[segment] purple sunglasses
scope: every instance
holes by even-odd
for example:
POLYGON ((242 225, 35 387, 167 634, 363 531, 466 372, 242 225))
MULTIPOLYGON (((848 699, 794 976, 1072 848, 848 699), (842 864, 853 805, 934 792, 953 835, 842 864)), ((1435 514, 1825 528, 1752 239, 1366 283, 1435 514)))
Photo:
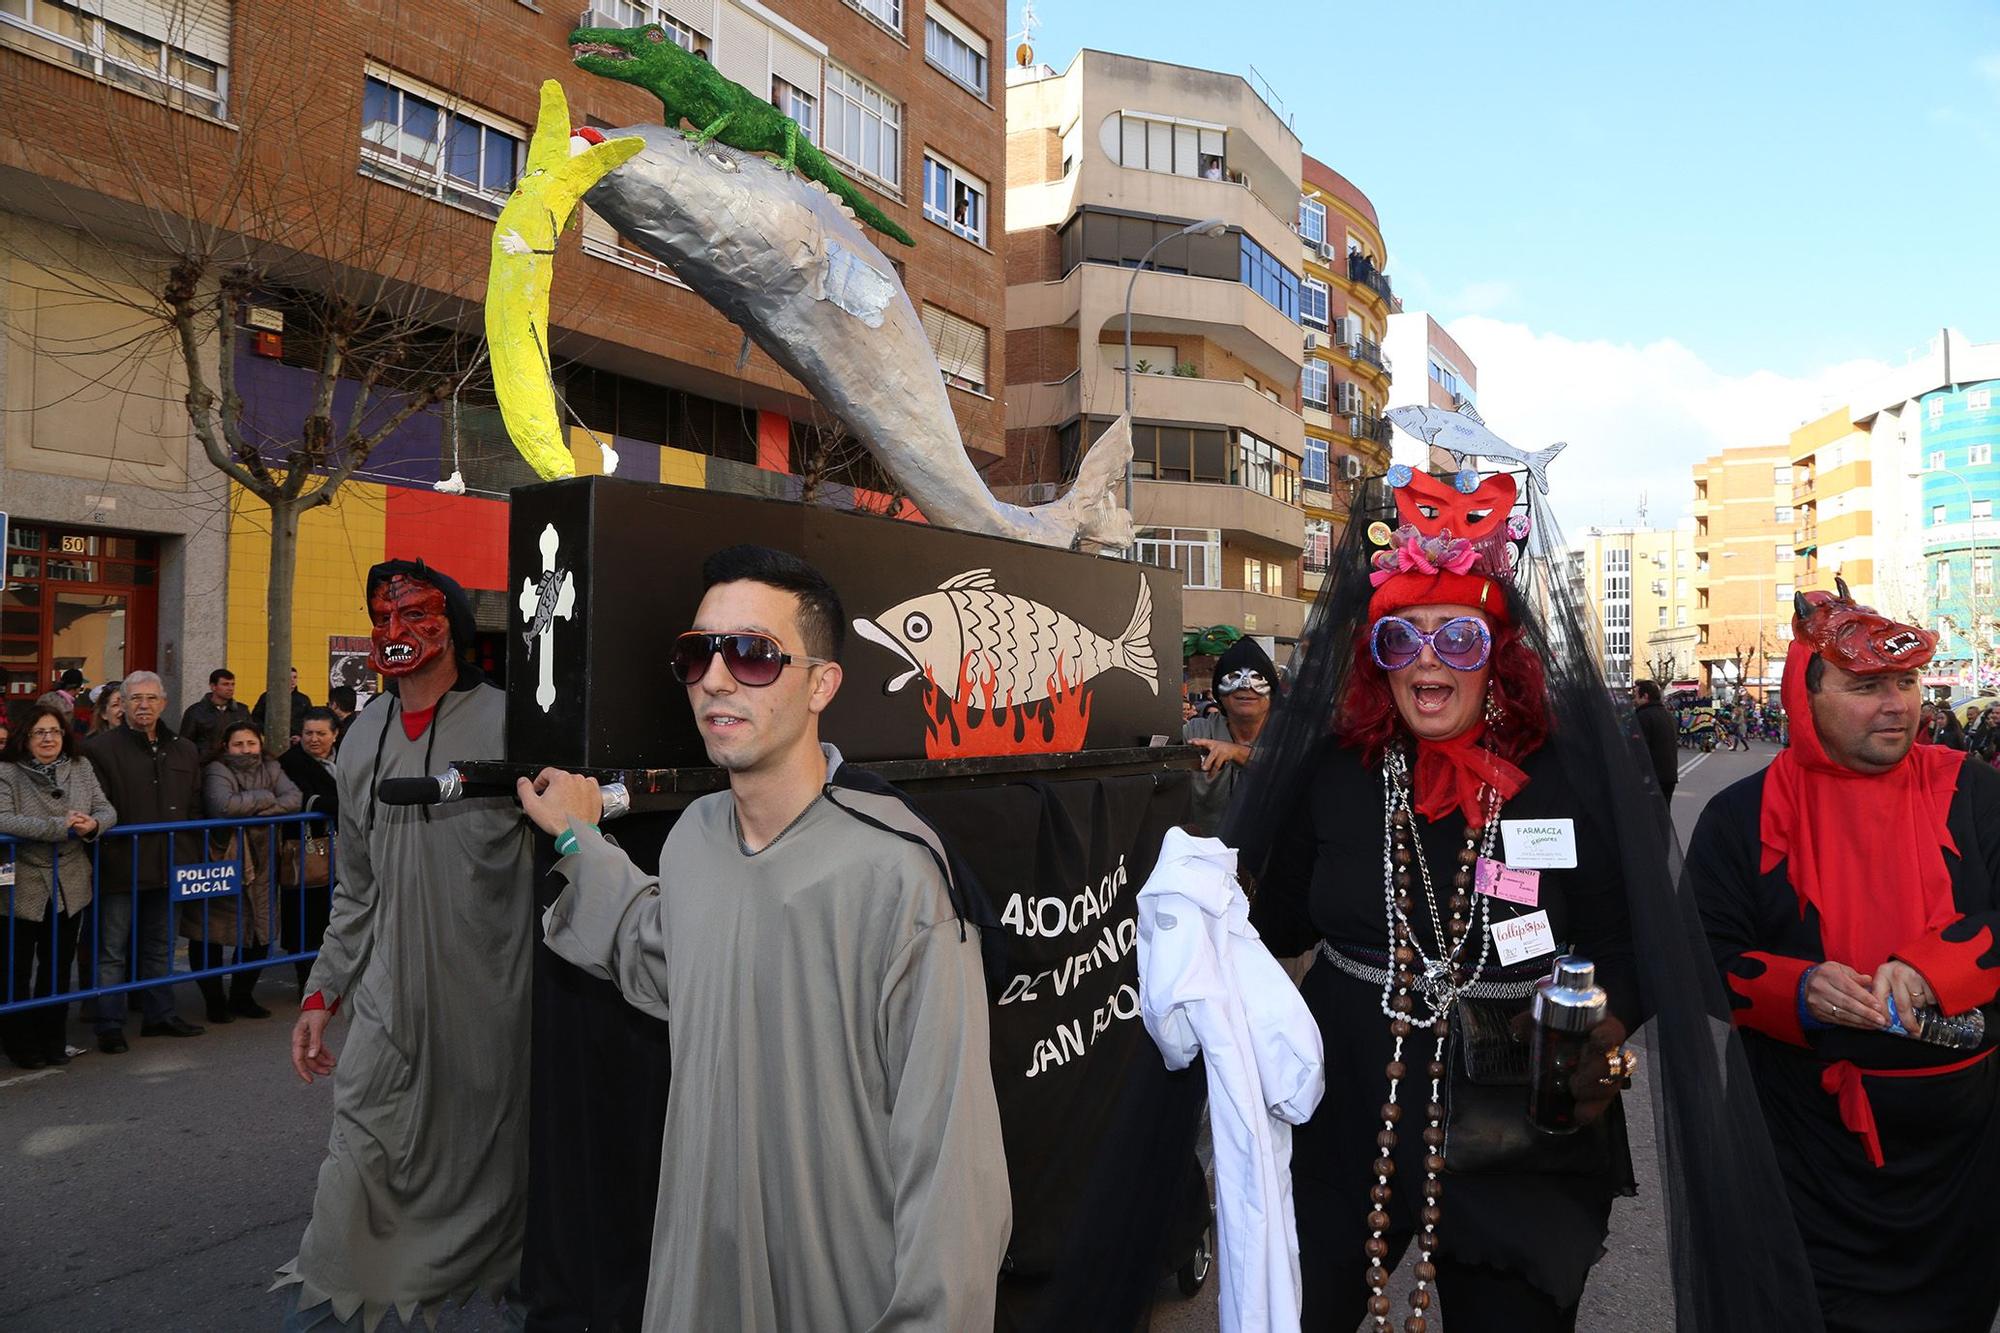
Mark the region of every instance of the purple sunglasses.
POLYGON ((1403 670, 1414 664, 1428 645, 1443 665, 1459 672, 1477 671, 1487 663, 1492 645, 1491 630, 1481 618, 1468 616, 1454 617, 1428 633, 1402 617, 1390 615, 1377 620, 1370 632, 1370 651, 1374 661, 1387 672, 1403 670))

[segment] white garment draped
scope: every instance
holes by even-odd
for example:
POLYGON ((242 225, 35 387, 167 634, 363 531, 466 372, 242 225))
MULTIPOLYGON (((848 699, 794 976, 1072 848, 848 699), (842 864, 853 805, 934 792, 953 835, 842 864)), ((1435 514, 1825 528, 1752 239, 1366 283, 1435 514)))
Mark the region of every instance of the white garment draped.
POLYGON ((1248 923, 1248 903, 1236 880, 1236 852, 1215 838, 1195 838, 1177 829, 1167 833, 1158 863, 1138 897, 1138 947, 1142 1019, 1171 1069, 1185 1068, 1198 1053, 1205 1057, 1218 1198, 1219 1301, 1222 1330, 1296 1331, 1300 1326, 1300 1271, 1290 1177, 1291 1127, 1310 1117, 1324 1092, 1323 1050, 1319 1030, 1295 986, 1248 923))

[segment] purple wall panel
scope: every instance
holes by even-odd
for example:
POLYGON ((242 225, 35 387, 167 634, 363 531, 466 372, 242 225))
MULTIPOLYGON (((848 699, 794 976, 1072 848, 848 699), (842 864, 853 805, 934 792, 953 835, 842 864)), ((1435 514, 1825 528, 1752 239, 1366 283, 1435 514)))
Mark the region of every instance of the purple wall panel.
MULTIPOLYGON (((238 354, 237 388, 244 401, 243 429, 268 460, 278 460, 284 444, 296 440, 303 420, 311 404, 317 377, 311 372, 243 351, 238 354)), ((443 445, 443 416, 435 406, 411 417, 374 448, 362 470, 371 480, 428 486, 439 477, 439 461, 443 445)), ((363 431, 376 427, 399 407, 401 398, 382 394, 372 402, 363 423, 363 431)), ((335 387, 335 426, 343 424, 360 388, 356 383, 344 380, 335 387)))

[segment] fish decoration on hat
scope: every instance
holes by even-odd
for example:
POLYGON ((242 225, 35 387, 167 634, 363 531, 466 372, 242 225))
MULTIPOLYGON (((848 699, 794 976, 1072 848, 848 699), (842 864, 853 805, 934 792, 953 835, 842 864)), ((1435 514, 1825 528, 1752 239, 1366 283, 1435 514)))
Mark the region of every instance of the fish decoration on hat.
POLYGON ((1426 445, 1440 448, 1451 454, 1463 470, 1470 460, 1482 458, 1506 460, 1526 468, 1539 494, 1548 495, 1547 467, 1567 446, 1563 441, 1530 453, 1519 449, 1496 436, 1468 403, 1455 412, 1419 404, 1394 408, 1385 413, 1387 419, 1426 445))

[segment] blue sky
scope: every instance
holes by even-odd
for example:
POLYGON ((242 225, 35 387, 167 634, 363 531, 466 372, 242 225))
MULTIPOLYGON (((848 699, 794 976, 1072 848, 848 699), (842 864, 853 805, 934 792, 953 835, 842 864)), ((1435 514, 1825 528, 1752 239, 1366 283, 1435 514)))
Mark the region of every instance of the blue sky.
MULTIPOLYGON (((1620 455, 1669 455, 1660 486, 1713 446, 1761 440, 1838 401, 1846 381, 1903 356, 1948 323, 1979 340, 2000 339, 2000 3, 1682 5, 1206 3, 1039 0, 1036 57, 1061 69, 1083 45, 1265 78, 1309 151, 1352 178, 1379 208, 1399 293, 1452 328, 1481 366, 1481 405, 1504 435, 1508 416, 1524 437, 1565 428, 1558 399, 1581 373, 1608 377, 1605 428, 1634 414, 1688 416, 1665 433, 1635 430, 1620 455)), ((1610 491, 1570 523, 1618 520, 1610 491)), ((1019 29, 1020 0, 1010 0, 1010 26, 1019 29)))

